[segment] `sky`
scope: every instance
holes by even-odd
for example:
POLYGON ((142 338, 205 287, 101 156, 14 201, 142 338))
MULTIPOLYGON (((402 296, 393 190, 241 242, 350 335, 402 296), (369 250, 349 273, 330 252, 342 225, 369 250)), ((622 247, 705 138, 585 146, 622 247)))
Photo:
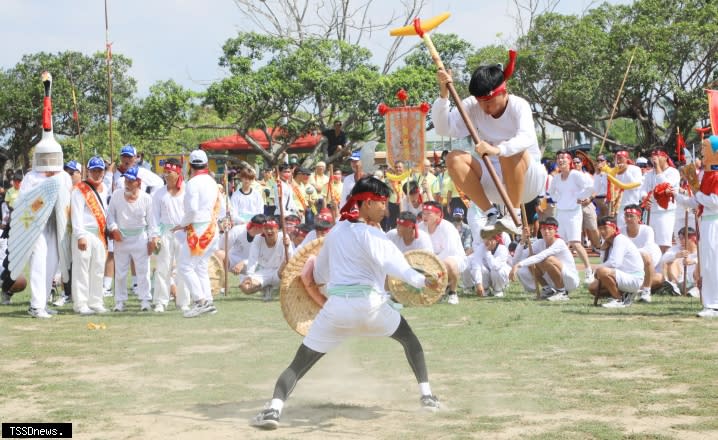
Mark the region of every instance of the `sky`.
MULTIPOLYGON (((139 95, 146 95, 150 86, 156 82, 171 79, 190 89, 200 91, 206 89, 207 85, 226 76, 226 71, 217 65, 223 43, 240 31, 253 30, 250 24, 242 17, 234 0, 108 0, 109 33, 113 53, 120 53, 134 60, 129 74, 138 81, 139 95)), ((0 68, 10 68, 18 63, 23 55, 44 51, 54 53, 70 50, 91 54, 105 49, 105 25, 104 0, 0 0, 1 13, 0 18, 0 68)), ((510 41, 516 36, 514 0, 430 0, 421 18, 428 18, 443 12, 451 12, 451 17, 439 27, 442 33, 454 33, 478 47, 510 41)), ((381 64, 391 39, 387 31, 375 33, 363 44, 375 54, 377 64, 381 64)), ((567 14, 579 14, 601 2, 586 0, 561 0, 556 11, 567 14)), ((378 0, 385 9, 377 14, 387 13, 390 7, 399 10, 399 0, 378 0)), ((630 3, 630 0, 611 0, 607 3, 630 3)))

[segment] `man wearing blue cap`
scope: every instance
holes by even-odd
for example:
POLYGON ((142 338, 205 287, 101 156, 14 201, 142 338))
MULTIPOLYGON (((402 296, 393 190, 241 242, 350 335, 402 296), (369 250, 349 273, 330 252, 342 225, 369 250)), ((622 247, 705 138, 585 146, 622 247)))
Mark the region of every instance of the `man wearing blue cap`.
POLYGON ((80 182, 82 177, 81 176, 81 167, 75 160, 71 160, 64 165, 64 171, 70 175, 72 182, 73 186, 80 182))
POLYGON ((108 202, 109 190, 102 184, 105 172, 105 161, 99 157, 92 157, 87 164, 87 180, 78 183, 73 190, 71 197, 72 239, 72 288, 73 308, 75 312, 84 315, 106 312, 103 302, 102 284, 107 250, 106 229, 106 213, 108 202))
POLYGON ((141 311, 149 311, 151 307, 149 256, 154 250, 156 245, 156 237, 151 238, 150 234, 156 235, 155 218, 152 213, 152 197, 141 189, 141 180, 138 175, 138 166, 132 166, 123 175, 125 182, 125 188, 113 192, 108 211, 108 228, 114 243, 115 277, 115 311, 121 312, 125 310, 125 304, 128 298, 126 278, 130 268, 130 260, 134 261, 137 277, 137 294, 141 302, 141 311))

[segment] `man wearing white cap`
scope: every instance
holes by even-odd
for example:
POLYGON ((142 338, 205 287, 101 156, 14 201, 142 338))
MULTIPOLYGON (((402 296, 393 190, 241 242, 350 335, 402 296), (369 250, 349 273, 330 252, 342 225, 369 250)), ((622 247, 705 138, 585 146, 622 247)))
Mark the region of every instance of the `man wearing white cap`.
POLYGON ((178 272, 185 286, 189 290, 194 306, 183 315, 188 318, 196 317, 205 314, 213 314, 218 311, 213 304, 213 300, 208 270, 209 259, 217 246, 218 238, 218 230, 217 219, 225 215, 221 210, 221 202, 217 185, 213 178, 209 174, 207 154, 201 150, 193 150, 189 156, 191 175, 185 188, 184 205, 184 216, 178 225, 172 230, 179 231, 178 238, 182 244, 178 260, 178 272))
POLYGON ((73 236, 72 245, 72 287, 73 307, 76 312, 82 315, 87 315, 106 312, 103 302, 102 284, 107 250, 106 229, 106 214, 108 205, 109 189, 102 184, 105 172, 105 161, 99 157, 92 157, 87 164, 87 180, 76 184, 71 196, 71 212, 73 236))
POLYGON ((115 304, 114 311, 123 312, 128 297, 127 290, 127 277, 130 267, 130 260, 134 261, 137 278, 137 294, 141 302, 141 311, 149 311, 151 306, 149 255, 154 251, 156 243, 156 237, 151 239, 150 234, 156 234, 155 218, 152 213, 152 197, 141 189, 141 180, 138 174, 138 166, 133 166, 124 173, 125 185, 124 189, 119 189, 113 192, 108 209, 108 228, 114 243, 115 275, 115 304))

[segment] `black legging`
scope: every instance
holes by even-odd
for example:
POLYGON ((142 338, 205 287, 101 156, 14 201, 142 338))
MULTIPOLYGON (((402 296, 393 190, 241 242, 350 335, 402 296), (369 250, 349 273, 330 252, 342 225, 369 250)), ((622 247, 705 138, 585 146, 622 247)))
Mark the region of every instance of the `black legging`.
MULTIPOLYGON (((317 352, 302 344, 299 348, 293 360, 288 368, 284 370, 277 380, 274 391, 273 398, 286 401, 298 382, 313 366, 325 353, 317 352)), ((403 347, 408 361, 416 378, 418 383, 428 382, 428 374, 422 347, 418 339, 402 315, 400 323, 397 329, 390 337, 401 343, 403 347)))

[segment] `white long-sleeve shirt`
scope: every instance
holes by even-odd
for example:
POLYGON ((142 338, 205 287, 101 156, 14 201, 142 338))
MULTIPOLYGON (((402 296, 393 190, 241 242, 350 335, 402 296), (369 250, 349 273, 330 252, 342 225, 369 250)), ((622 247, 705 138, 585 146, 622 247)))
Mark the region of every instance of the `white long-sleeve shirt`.
POLYGON ((448 257, 466 258, 466 254, 458 230, 451 223, 446 220, 442 219, 437 226, 433 233, 429 233, 427 224, 423 222, 419 224, 419 230, 425 232, 429 235, 434 253, 443 261, 448 257))
POLYGON ((411 268, 401 252, 386 236, 380 229, 360 222, 354 223, 347 221, 339 221, 327 235, 322 248, 317 257, 314 270, 314 278, 318 284, 326 284, 328 289, 334 286, 359 285, 371 286, 376 292, 384 292, 384 284, 387 275, 392 275, 404 281, 417 288, 425 287, 425 277, 411 268))
POLYGON ((264 202, 261 190, 253 186, 251 186, 248 194, 244 194, 239 187, 232 195, 230 199, 232 220, 235 224, 248 223, 251 218, 255 215, 264 213, 264 202))
POLYGON ((532 243, 532 248, 534 255, 528 257, 528 248, 524 249, 522 245, 518 247, 514 261, 519 267, 524 267, 533 265, 543 261, 552 256, 556 257, 561 263, 563 268, 567 268, 576 271, 575 261, 570 250, 563 239, 557 238, 548 248, 544 239, 540 239, 532 243))
MULTIPOLYGON (((541 153, 538 145, 532 111, 528 102, 523 98, 509 94, 507 107, 503 114, 498 118, 493 117, 483 111, 475 97, 468 97, 462 101, 464 108, 477 131, 479 138, 499 148, 501 156, 505 157, 514 155, 527 150, 534 161, 540 161, 541 153)), ((432 107, 432 118, 437 134, 444 136, 460 138, 470 135, 457 109, 450 110, 449 100, 444 98, 437 98, 432 107)), ((498 158, 492 157, 492 161, 498 162, 498 158)))
MULTIPOLYGON (((630 274, 644 274, 644 269, 643 260, 637 247, 629 238, 624 235, 620 234, 614 237, 612 246, 608 257, 600 266, 617 269, 630 274)), ((602 259, 605 251, 601 251, 602 259)))
POLYGON ((124 196, 124 189, 119 189, 114 192, 111 198, 108 211, 108 217, 107 222, 109 232, 116 229, 125 230, 133 230, 146 229, 149 235, 152 235, 157 228, 152 211, 152 199, 150 195, 144 192, 140 191, 137 199, 133 202, 128 202, 124 196))
MULTIPOLYGON (((637 182, 642 184, 643 180, 643 176, 640 168, 634 165, 627 165, 627 169, 624 173, 616 175, 616 179, 625 184, 637 182)), ((639 204, 641 200, 642 189, 642 185, 640 185, 633 189, 623 191, 620 205, 621 211, 625 206, 633 204, 639 204)))
POLYGON ((398 247, 401 252, 404 253, 413 250, 425 250, 433 253, 433 246, 430 238, 427 232, 423 230, 418 230, 418 237, 414 239, 412 243, 407 246, 402 237, 400 237, 396 229, 392 229, 386 233, 387 238, 398 247))
MULTIPOLYGON (((218 188, 214 178, 207 174, 199 174, 188 180, 185 186, 184 207, 184 215, 180 223, 181 226, 185 227, 192 223, 197 223, 210 222, 212 219, 212 215, 218 195, 218 188)), ((221 218, 225 214, 221 208, 217 218, 221 218)))
POLYGON ((557 210, 575 210, 580 209, 580 205, 577 200, 582 200, 590 197, 593 192, 593 182, 585 174, 575 170, 570 170, 568 176, 564 179, 560 173, 554 176, 549 187, 549 192, 551 199, 555 201, 557 210))
MULTIPOLYGON (((247 264, 247 276, 261 270, 278 270, 281 265, 285 260, 285 252, 283 242, 283 236, 281 232, 278 232, 278 239, 273 247, 268 246, 264 237, 260 236, 255 237, 250 246, 247 264)), ((293 247, 291 243, 288 248, 290 258, 293 253, 293 247)))
MULTIPOLYGON (((674 194, 677 194, 679 190, 680 180, 680 173, 675 167, 669 167, 661 173, 656 174, 655 169, 646 173, 643 177, 642 192, 647 193, 654 190, 656 186, 667 181, 674 190, 674 194)), ((668 207, 666 208, 661 207, 657 202, 653 193, 650 198, 651 202, 651 210, 661 212, 676 210, 676 205, 675 201, 670 201, 668 207)))
POLYGON ((224 247, 225 240, 220 240, 220 245, 225 252, 229 255, 229 260, 231 267, 242 261, 248 262, 251 245, 255 241, 253 237, 250 242, 250 237, 247 231, 247 224, 234 226, 228 233, 227 242, 227 248, 224 247))
MULTIPOLYGON (((79 188, 74 188, 71 194, 71 219, 73 235, 76 238, 81 238, 88 235, 96 235, 98 228, 97 220, 86 203, 85 197, 79 188)), ((107 217, 108 201, 108 190, 103 184, 97 191, 99 195, 98 203, 101 207, 103 217, 107 217)), ((97 199, 95 193, 90 189, 89 195, 97 199)))
POLYGON ((502 268, 509 267, 509 252, 508 247, 502 244, 498 244, 494 252, 490 252, 483 241, 479 245, 474 247, 475 251, 468 257, 472 262, 472 267, 479 266, 484 267, 492 271, 498 271, 502 268))
POLYGON ((152 194, 153 201, 152 206, 155 222, 158 226, 162 225, 175 226, 180 223, 184 215, 184 190, 180 191, 174 196, 169 192, 165 186, 159 189, 152 194))

